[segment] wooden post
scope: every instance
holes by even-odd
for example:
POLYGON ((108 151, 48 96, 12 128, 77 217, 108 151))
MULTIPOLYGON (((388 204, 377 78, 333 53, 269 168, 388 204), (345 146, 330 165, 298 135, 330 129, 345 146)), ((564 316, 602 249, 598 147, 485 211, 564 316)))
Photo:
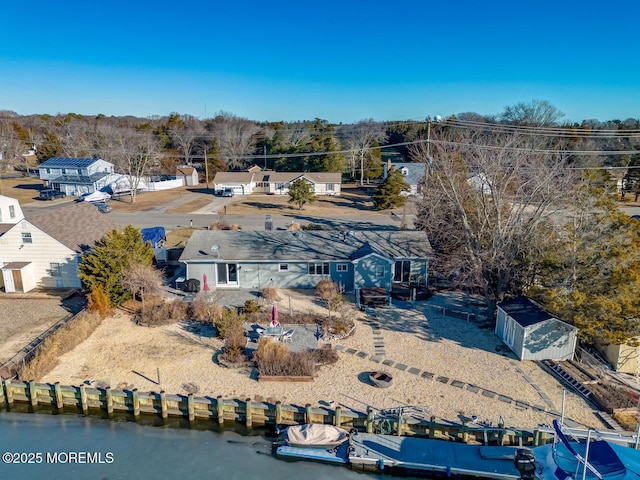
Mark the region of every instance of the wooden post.
POLYGON ((113 398, 110 385, 109 387, 108 385, 105 390, 106 394, 106 402, 107 410, 108 414, 113 414, 114 409, 114 405, 113 398))
POLYGON ((195 421, 195 410, 194 399, 194 395, 193 393, 189 393, 187 398, 188 402, 188 414, 189 422, 191 422, 195 421))
POLYGON ((168 416, 167 402, 166 398, 166 394, 163 389, 160 393, 161 413, 163 419, 166 419, 168 416))
POLYGON ((275 422, 276 426, 282 423, 282 405, 281 401, 276 401, 275 406, 275 422))
POLYGON ((4 406, 6 402, 5 398, 4 385, 4 384, 1 378, 0 381, 0 406, 4 406))
POLYGON ((398 414, 397 423, 397 436, 402 436, 403 422, 402 412, 398 414))
POLYGON ((55 382, 54 386, 55 396, 55 400, 56 408, 61 409, 65 408, 64 407, 64 406, 61 389, 60 384, 60 382, 55 382))
POLYGON ((462 439, 464 443, 468 443, 468 428, 466 424, 467 423, 463 423, 462 428, 462 439))
POLYGON ((435 416, 431 416, 430 418, 429 433, 429 438, 432 439, 435 437, 435 416))
POLYGON ((222 396, 217 396, 216 401, 217 418, 218 422, 220 425, 224 423, 224 402, 222 396))
POLYGON ((245 421, 246 427, 251 427, 252 425, 252 402, 250 398, 245 399, 245 421))
POLYGON ((373 433, 374 417, 374 413, 372 408, 368 406, 367 409, 366 431, 366 432, 372 434, 373 433))
POLYGON ((504 427, 500 429, 499 434, 498 443, 499 441, 500 446, 504 446, 505 428, 504 430, 504 427))
POLYGON ((28 383, 28 387, 30 400, 30 404, 33 406, 37 406, 38 402, 35 384, 35 380, 30 380, 28 383))
POLYGON ((311 424, 311 417, 312 413, 311 404, 306 404, 305 407, 305 423, 309 424, 310 422, 311 424))
POLYGON ((88 415, 88 405, 87 398, 86 389, 84 385, 80 385, 80 393, 81 407, 84 415, 88 415))
POLYGON ((335 409, 334 414, 335 426, 340 427, 342 422, 342 416, 341 407, 339 406, 338 405, 335 409))
POLYGON ((133 413, 136 418, 140 416, 140 408, 139 393, 138 391, 135 387, 132 392, 133 409, 133 413))
POLYGON ((9 378, 4 381, 5 385, 5 391, 7 403, 9 405, 13 404, 13 389, 11 381, 9 378))

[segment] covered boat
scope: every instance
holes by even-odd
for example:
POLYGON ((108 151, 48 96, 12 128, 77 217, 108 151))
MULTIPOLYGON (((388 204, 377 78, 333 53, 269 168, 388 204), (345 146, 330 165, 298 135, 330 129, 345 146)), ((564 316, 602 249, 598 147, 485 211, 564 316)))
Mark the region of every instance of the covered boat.
POLYGON ((349 439, 349 432, 336 426, 319 424, 305 424, 301 425, 291 426, 286 429, 284 436, 285 443, 290 446, 327 449, 332 449, 340 445, 349 439))

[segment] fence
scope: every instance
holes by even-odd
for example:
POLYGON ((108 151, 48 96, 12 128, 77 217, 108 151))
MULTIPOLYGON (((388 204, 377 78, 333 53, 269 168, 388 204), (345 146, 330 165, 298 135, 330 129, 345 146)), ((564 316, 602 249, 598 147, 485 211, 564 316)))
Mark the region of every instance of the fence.
POLYGON ((168 394, 164 392, 140 392, 136 390, 113 390, 109 387, 101 388, 86 385, 72 386, 15 381, 5 379, 0 390, 0 407, 10 410, 18 404, 27 405, 31 411, 41 407, 53 407, 58 413, 67 409, 74 412, 106 411, 110 416, 118 412, 124 412, 138 418, 142 415, 157 415, 165 419, 169 417, 181 417, 192 421, 212 421, 222 425, 227 421, 240 423, 248 427, 259 426, 284 426, 311 423, 332 424, 346 429, 355 428, 369 432, 392 433, 396 435, 417 436, 488 445, 539 445, 548 441, 553 437, 540 430, 529 431, 511 428, 485 428, 470 425, 437 422, 433 416, 428 419, 400 415, 394 416, 384 415, 384 422, 389 431, 382 431, 380 418, 373 409, 368 409, 366 413, 356 412, 337 406, 333 408, 285 405, 278 401, 274 403, 210 397, 197 397, 193 394, 168 394))

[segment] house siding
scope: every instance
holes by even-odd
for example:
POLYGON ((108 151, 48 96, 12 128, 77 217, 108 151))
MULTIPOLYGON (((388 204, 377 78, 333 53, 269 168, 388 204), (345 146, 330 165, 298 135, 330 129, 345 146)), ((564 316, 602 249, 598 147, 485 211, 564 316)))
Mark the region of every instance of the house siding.
POLYGON ((77 275, 77 254, 73 251, 26 221, 22 221, 0 237, 0 265, 12 262, 31 262, 33 274, 36 284, 41 287, 80 288, 81 282, 77 275), (52 262, 60 264, 61 277, 52 277, 50 273, 52 262), (22 233, 30 233, 32 242, 23 244, 22 233))
POLYGON ((377 256, 374 255, 364 258, 355 263, 354 280, 354 288, 371 287, 382 287, 388 290, 391 288, 391 278, 393 267, 387 260, 377 256), (378 269, 383 269, 383 275, 377 277, 378 269))
POLYGON ((527 327, 524 345, 522 352, 521 360, 533 360, 535 361, 548 359, 561 360, 572 359, 575 350, 576 340, 576 331, 568 325, 556 319, 550 319, 527 327))

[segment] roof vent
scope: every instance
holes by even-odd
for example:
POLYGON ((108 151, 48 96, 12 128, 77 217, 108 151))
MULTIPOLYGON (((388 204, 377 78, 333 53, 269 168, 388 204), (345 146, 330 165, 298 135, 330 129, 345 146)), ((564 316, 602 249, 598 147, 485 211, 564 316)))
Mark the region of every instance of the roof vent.
POLYGON ((215 256, 218 257, 219 255, 220 245, 216 244, 214 244, 211 248, 212 255, 213 254, 217 255, 215 256))

